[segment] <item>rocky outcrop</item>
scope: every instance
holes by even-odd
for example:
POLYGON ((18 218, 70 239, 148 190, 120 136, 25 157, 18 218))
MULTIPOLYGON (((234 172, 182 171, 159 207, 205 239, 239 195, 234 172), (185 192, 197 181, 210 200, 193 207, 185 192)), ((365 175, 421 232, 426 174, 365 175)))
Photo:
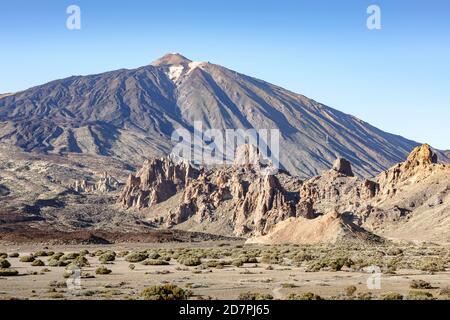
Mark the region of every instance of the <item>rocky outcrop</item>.
POLYGON ((435 208, 440 215, 445 215, 446 208, 450 208, 447 200, 450 196, 450 166, 437 163, 437 158, 429 146, 425 145, 414 150, 405 162, 397 165, 374 178, 361 180, 354 175, 350 162, 342 158, 337 159, 333 167, 319 176, 303 181, 282 171, 275 174, 267 174, 253 149, 243 149, 246 161, 227 167, 198 170, 185 163, 175 163, 166 159, 147 161, 136 176, 131 175, 118 201, 128 208, 140 209, 149 208, 143 213, 150 219, 168 227, 197 231, 215 232, 262 239, 283 239, 282 230, 291 230, 289 220, 302 235, 296 234, 288 237, 306 243, 305 237, 314 235, 323 240, 333 238, 333 232, 353 231, 362 239, 370 237, 366 231, 384 232, 385 226, 406 222, 418 212, 435 208), (318 232, 311 233, 304 226, 309 226, 318 232))
POLYGON ((73 183, 70 187, 75 191, 84 193, 85 192, 94 192, 105 193, 114 191, 119 188, 120 184, 116 179, 108 174, 108 172, 103 172, 98 180, 99 181, 94 182, 86 180, 78 180, 73 183))
POLYGON ((334 163, 332 169, 341 174, 345 176, 353 177, 354 175, 352 170, 351 165, 349 161, 343 158, 339 157, 334 163))
POLYGON ((128 208, 133 207, 137 209, 142 209, 167 200, 181 190, 184 189, 189 181, 198 177, 200 173, 197 169, 193 168, 189 163, 181 162, 177 163, 167 156, 163 158, 150 160, 146 161, 140 171, 135 175, 130 175, 122 192, 117 201, 128 208))

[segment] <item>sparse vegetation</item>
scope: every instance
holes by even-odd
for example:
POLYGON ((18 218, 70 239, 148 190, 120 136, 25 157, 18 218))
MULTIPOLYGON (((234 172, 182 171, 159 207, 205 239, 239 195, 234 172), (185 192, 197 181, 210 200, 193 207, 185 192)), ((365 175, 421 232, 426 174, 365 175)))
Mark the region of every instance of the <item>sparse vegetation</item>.
POLYGON ((37 259, 33 261, 31 265, 35 267, 39 267, 37 266, 41 267, 46 265, 45 264, 42 260, 38 259, 37 259))
POLYGON ((382 300, 403 300, 404 296, 398 293, 385 293, 387 294, 383 294, 381 297, 382 300))
POLYGON ((98 275, 107 275, 113 272, 109 269, 103 266, 98 268, 97 268, 95 272, 98 275))
POLYGON ((17 270, 8 268, 2 269, 4 268, 0 269, 0 276, 7 277, 16 276, 20 273, 17 270))
POLYGON ((0 258, 0 269, 6 269, 10 267, 11 265, 9 261, 3 258, 0 258))
POLYGON ((300 294, 292 294, 288 295, 287 299, 290 300, 325 300, 320 296, 311 292, 306 292, 308 293, 300 294))
POLYGON ((423 280, 412 280, 410 284, 410 288, 415 289, 432 289, 432 288, 431 284, 423 280))
POLYGON ((35 259, 36 258, 32 255, 26 255, 28 256, 23 256, 20 258, 20 262, 29 263, 33 262, 35 259))
POLYGON ((238 299, 239 300, 273 300, 273 296, 269 294, 258 293, 250 292, 245 292, 247 293, 243 293, 239 294, 238 299))
POLYGON ((116 255, 114 251, 107 251, 99 256, 99 261, 105 264, 105 263, 113 261, 115 261, 116 255))
POLYGON ((354 286, 349 286, 344 289, 346 295, 349 296, 353 296, 354 294, 357 290, 358 289, 354 286))
POLYGON ((195 256, 185 255, 181 255, 183 256, 178 257, 177 261, 181 264, 187 266, 197 266, 201 264, 201 259, 195 256))
POLYGON ((144 252, 135 252, 128 254, 125 259, 128 262, 134 263, 141 262, 147 259, 148 258, 148 254, 144 252))
POLYGON ((165 265, 169 265, 169 262, 159 259, 147 259, 142 262, 143 265, 151 266, 149 265, 158 266, 165 265))
POLYGON ((193 293, 189 290, 185 290, 175 285, 171 284, 168 284, 160 286, 153 286, 146 288, 141 292, 140 297, 145 300, 187 300, 193 293))

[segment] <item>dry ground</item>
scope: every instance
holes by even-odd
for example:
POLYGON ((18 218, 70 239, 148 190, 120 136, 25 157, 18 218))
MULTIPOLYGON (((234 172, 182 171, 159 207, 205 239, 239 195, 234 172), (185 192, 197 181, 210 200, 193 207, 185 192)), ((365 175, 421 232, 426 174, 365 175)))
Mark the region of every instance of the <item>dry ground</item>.
POLYGON ((366 299, 370 296, 377 300, 387 293, 399 293, 406 299, 414 291, 428 292, 436 299, 448 299, 450 283, 449 247, 407 245, 399 251, 399 247, 340 247, 310 246, 306 247, 290 246, 243 246, 238 242, 218 243, 214 241, 194 244, 148 244, 53 246, 49 247, 24 245, 20 246, 0 246, 0 252, 10 253, 17 252, 21 256, 5 258, 12 264, 10 268, 18 271, 20 275, 9 277, 0 277, 0 299, 140 299, 139 294, 144 288, 155 285, 174 284, 182 288, 189 289, 193 292, 192 299, 237 299, 240 294, 248 292, 271 295, 275 299, 285 299, 291 294, 302 294, 311 292, 327 299, 366 299), (34 267, 28 262, 21 262, 20 257, 36 253, 41 250, 68 253, 87 249, 90 253, 85 255, 90 265, 82 268, 82 276, 89 275, 94 277, 81 279, 81 288, 68 288, 64 275, 67 267, 48 267, 49 257, 36 257, 44 262, 45 266, 34 267), (102 264, 99 260, 100 251, 112 250, 118 254, 123 251, 158 253, 164 258, 171 256, 169 265, 155 266, 125 261, 125 257, 116 257, 115 261, 102 264), (370 263, 378 263, 382 269, 380 289, 368 289, 367 282, 372 275, 361 268, 370 263), (202 264, 198 266, 186 266, 179 263, 176 258, 181 254, 201 257, 202 264), (353 261, 350 267, 345 266, 339 271, 333 271, 333 264, 328 261, 345 257, 353 261), (431 289, 410 289, 411 280, 423 280, 431 284, 431 289), (256 258, 257 262, 245 263, 239 267, 229 263, 246 258, 256 258), (96 269, 103 266, 113 271, 107 275, 96 274, 96 269), (223 267, 207 267, 209 261, 224 262, 223 267), (346 288, 356 286, 356 292, 351 295, 346 294, 346 288), (136 267, 130 271, 130 263, 136 267))

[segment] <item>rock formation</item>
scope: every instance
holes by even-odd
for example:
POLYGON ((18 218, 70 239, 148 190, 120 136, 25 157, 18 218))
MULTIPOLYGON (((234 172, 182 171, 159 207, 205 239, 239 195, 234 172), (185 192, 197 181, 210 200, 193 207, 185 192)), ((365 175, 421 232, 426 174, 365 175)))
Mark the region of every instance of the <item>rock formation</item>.
POLYGON ((175 163, 170 157, 162 157, 164 158, 150 160, 146 161, 141 169, 136 176, 131 174, 128 179, 118 201, 127 207, 134 207, 138 209, 145 208, 164 201, 176 194, 180 190, 184 189, 189 181, 198 177, 200 172, 189 164, 185 162, 181 162, 175 163))
MULTIPOLYGON (((257 153, 251 148, 242 148, 244 156, 238 155, 237 159, 247 159, 242 166, 237 163, 228 167, 214 168, 207 170, 198 170, 185 163, 176 164, 167 158, 147 161, 136 176, 131 175, 119 199, 120 203, 128 208, 142 210, 147 217, 172 228, 183 228, 196 231, 203 230, 248 237, 269 235, 273 232, 281 232, 278 225, 284 221, 295 221, 297 230, 304 230, 303 224, 323 230, 323 225, 345 226, 346 230, 355 230, 356 226, 372 231, 406 221, 433 197, 432 205, 438 208, 450 207, 446 200, 449 196, 450 180, 443 177, 450 177, 450 165, 438 164, 436 156, 428 145, 415 148, 404 163, 396 165, 373 179, 360 179, 354 175, 350 163, 346 159, 338 158, 332 168, 319 176, 303 181, 282 171, 272 175, 262 170, 257 153), (329 213, 336 212, 337 216, 331 220, 329 213), (341 221, 343 216, 347 217, 345 223, 341 221)), ((303 238, 295 234, 294 239, 303 238)), ((336 230, 327 226, 327 230, 336 230)))
POLYGON ((100 177, 98 181, 94 182, 89 181, 84 179, 75 181, 70 187, 77 192, 96 192, 105 193, 117 190, 120 184, 116 179, 111 176, 106 172, 103 172, 100 177))

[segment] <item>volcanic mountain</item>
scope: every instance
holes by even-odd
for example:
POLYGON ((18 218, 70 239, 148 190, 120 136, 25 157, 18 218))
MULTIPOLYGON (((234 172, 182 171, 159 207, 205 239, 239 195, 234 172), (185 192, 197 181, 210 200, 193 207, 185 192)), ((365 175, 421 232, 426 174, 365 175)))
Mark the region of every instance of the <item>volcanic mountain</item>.
POLYGON ((122 69, 95 75, 75 76, 41 85, 15 94, 0 96, 0 144, 17 147, 23 151, 63 155, 76 153, 86 155, 107 156, 137 167, 144 159, 169 154, 172 148, 171 135, 176 128, 185 128, 192 132, 194 121, 202 121, 204 129, 280 129, 280 159, 284 169, 303 178, 314 176, 329 167, 337 157, 344 157, 352 163, 355 174, 359 176, 370 177, 394 164, 405 160, 408 154, 418 143, 380 130, 363 121, 300 95, 271 84, 208 62, 194 62, 178 54, 168 54, 149 65, 131 70, 122 69))

